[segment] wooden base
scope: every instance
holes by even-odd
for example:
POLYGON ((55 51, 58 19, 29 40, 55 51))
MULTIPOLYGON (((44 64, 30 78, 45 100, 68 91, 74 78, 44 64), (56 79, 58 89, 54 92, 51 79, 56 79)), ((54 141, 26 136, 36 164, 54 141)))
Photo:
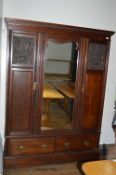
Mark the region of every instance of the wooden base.
POLYGON ((4 159, 4 168, 9 168, 26 167, 40 165, 47 164, 60 163, 67 162, 80 161, 97 160, 99 159, 99 151, 97 150, 93 150, 95 151, 78 152, 71 152, 63 153, 65 152, 60 153, 48 154, 43 154, 32 156, 23 156, 9 157, 5 156, 4 159))

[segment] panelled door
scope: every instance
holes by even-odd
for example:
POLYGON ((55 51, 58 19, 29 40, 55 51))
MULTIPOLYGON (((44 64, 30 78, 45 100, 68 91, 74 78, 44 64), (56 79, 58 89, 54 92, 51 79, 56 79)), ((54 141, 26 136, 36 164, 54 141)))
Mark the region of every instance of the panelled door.
POLYGON ((72 35, 69 38, 69 33, 64 32, 62 37, 59 32, 54 30, 53 33, 41 34, 40 41, 40 45, 39 49, 40 49, 39 55, 40 59, 37 62, 38 78, 37 82, 38 92, 38 113, 36 126, 37 132, 45 133, 45 132, 54 134, 59 133, 64 133, 71 132, 78 128, 78 110, 77 106, 79 102, 80 91, 78 83, 79 83, 78 79, 82 80, 79 76, 81 76, 80 69, 81 64, 82 61, 79 56, 79 52, 80 38, 72 35))
POLYGON ((107 55, 109 47, 109 42, 106 40, 100 41, 94 40, 90 40, 86 39, 86 44, 87 42, 85 49, 86 50, 84 67, 82 89, 82 93, 80 109, 80 128, 81 130, 92 131, 99 131, 100 125, 99 126, 102 116, 103 104, 105 89, 106 74, 108 59, 108 55, 107 55))
POLYGON ((27 134, 31 134, 32 132, 33 125, 34 119, 34 83, 36 76, 35 77, 36 51, 37 53, 36 46, 37 38, 36 33, 23 32, 13 31, 14 32, 10 32, 11 42, 9 45, 11 47, 8 49, 12 50, 10 52, 9 58, 10 57, 9 61, 10 61, 9 65, 10 74, 8 75, 9 79, 9 84, 8 91, 9 97, 8 95, 9 100, 8 109, 8 119, 9 120, 8 132, 10 135, 27 134))

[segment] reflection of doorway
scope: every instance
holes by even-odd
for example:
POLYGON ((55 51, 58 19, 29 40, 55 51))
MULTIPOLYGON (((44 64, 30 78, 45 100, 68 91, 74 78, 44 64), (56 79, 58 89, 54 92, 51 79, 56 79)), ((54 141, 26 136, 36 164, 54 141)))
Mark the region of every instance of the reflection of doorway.
POLYGON ((77 63, 77 58, 78 54, 76 42, 75 44, 73 41, 72 46, 72 51, 71 56, 70 69, 70 76, 72 81, 75 81, 76 77, 76 73, 77 63))
POLYGON ((70 68, 71 55, 72 43, 68 43, 64 44, 55 42, 53 41, 49 41, 48 43, 48 47, 46 49, 45 70, 46 75, 51 76, 51 78, 55 78, 59 79, 60 78, 64 79, 65 78, 69 78, 70 68))
POLYGON ((53 78, 60 78, 65 80, 70 78, 71 80, 73 79, 75 80, 76 73, 77 55, 76 44, 73 42, 65 43, 59 43, 51 41, 49 41, 46 49, 45 60, 45 72, 46 76, 53 78))
POLYGON ((53 41, 48 41, 47 47, 45 53, 45 58, 44 63, 45 61, 44 68, 44 80, 43 101, 43 106, 42 125, 42 129, 46 129, 44 128, 51 129, 71 129, 72 121, 73 108, 75 93, 75 85, 76 69, 77 55, 76 44, 75 44, 71 42, 65 43, 61 43, 51 40, 53 41))

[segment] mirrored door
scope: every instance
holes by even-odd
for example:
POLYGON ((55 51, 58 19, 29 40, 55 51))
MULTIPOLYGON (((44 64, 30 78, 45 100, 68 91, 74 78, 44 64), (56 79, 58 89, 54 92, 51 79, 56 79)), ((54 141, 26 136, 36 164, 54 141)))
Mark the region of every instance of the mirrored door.
POLYGON ((53 40, 49 40, 46 47, 45 51, 44 62, 44 78, 43 85, 42 106, 42 111, 41 126, 41 130, 55 130, 68 129, 72 129, 73 121, 73 113, 75 101, 75 86, 77 70, 77 65, 78 59, 77 61, 78 55, 78 44, 77 44, 73 42, 61 43, 57 41, 53 40))

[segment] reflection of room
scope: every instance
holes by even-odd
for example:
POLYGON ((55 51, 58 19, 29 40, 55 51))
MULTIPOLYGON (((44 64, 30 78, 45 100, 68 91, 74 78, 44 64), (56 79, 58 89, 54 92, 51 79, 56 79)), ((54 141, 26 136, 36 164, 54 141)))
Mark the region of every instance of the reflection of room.
POLYGON ((74 95, 75 87, 76 69, 77 55, 76 44, 71 42, 65 43, 60 43, 55 41, 49 41, 46 50, 45 58, 44 73, 45 73, 44 80, 43 101, 43 106, 42 125, 42 129, 70 129, 71 127, 72 116, 73 110, 73 104, 75 93, 74 95))

